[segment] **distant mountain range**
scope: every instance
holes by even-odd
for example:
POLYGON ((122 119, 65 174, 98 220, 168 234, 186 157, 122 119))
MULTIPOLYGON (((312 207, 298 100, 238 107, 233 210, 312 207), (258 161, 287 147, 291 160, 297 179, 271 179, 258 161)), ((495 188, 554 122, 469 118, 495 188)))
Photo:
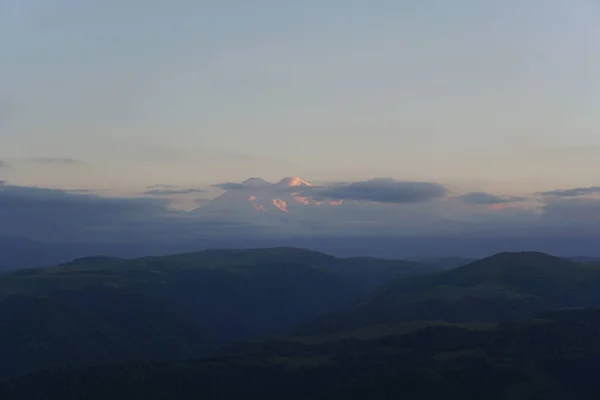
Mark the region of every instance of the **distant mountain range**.
POLYGON ((342 259, 296 247, 246 250, 214 250, 179 255, 128 260, 111 257, 88 257, 55 267, 25 270, 0 276, 0 376, 7 377, 37 371, 0 385, 1 399, 108 399, 217 398, 227 400, 248 398, 305 400, 322 399, 407 398, 421 400, 444 397, 450 399, 588 399, 600 390, 596 377, 600 368, 600 284, 600 263, 588 259, 573 261, 537 252, 503 253, 450 268, 446 260, 439 265, 361 257, 342 259), (184 358, 202 356, 222 345, 226 345, 210 355, 183 363, 184 358), (114 364, 83 369, 72 369, 99 364, 114 364), (232 344, 245 338, 253 341, 232 344))

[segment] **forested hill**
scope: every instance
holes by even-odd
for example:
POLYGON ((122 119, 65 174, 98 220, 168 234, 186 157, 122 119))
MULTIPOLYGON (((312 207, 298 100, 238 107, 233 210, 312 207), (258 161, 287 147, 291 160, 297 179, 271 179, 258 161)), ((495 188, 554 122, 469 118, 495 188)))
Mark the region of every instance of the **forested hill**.
POLYGON ((600 312, 597 308, 550 313, 522 323, 502 325, 489 329, 468 329, 463 327, 441 326, 426 328, 410 333, 367 340, 343 340, 321 343, 278 341, 244 345, 208 359, 175 364, 159 364, 153 363, 100 367, 82 370, 60 369, 44 371, 0 385, 0 399, 19 400, 41 398, 45 400, 121 400, 161 400, 166 398, 235 400, 248 399, 328 400, 369 399, 385 400, 390 399, 428 400, 441 398, 451 400, 502 400, 515 399, 538 400, 586 400, 594 398, 600 390, 600 312))
POLYGON ((587 400, 600 391, 600 310, 600 267, 592 261, 578 262, 535 252, 503 253, 448 270, 408 262, 370 259, 341 259, 301 249, 279 249, 214 251, 168 257, 131 260, 94 257, 51 268, 25 271, 1 277, 0 288, 4 299, 0 302, 2 373, 5 377, 22 374, 0 385, 1 399, 161 399, 165 398, 330 400, 335 399, 508 399, 587 400))
POLYGON ((316 252, 294 248, 272 248, 245 250, 214 250, 163 257, 148 257, 132 260, 98 256, 84 258, 54 267, 30 269, 0 275, 0 376, 10 376, 57 365, 81 366, 124 361, 184 359, 204 355, 222 345, 288 330, 319 315, 350 307, 365 295, 383 284, 400 276, 432 271, 436 268, 413 262, 360 258, 342 259, 316 252))
POLYGON ((576 262, 536 252, 515 253, 500 253, 451 270, 429 274, 399 278, 369 295, 353 308, 346 311, 320 317, 296 330, 302 334, 320 334, 340 332, 376 325, 389 325, 417 321, 440 320, 450 322, 496 322, 531 317, 543 311, 563 307, 600 306, 600 264, 576 262))

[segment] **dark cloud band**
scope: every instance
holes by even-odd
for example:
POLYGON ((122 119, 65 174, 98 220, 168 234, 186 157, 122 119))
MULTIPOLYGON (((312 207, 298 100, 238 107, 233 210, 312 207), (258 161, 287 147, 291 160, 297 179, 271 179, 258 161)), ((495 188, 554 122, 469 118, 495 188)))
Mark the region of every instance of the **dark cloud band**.
POLYGON ((543 196, 560 197, 578 197, 583 196, 600 193, 600 186, 593 186, 589 187, 584 187, 568 189, 547 191, 538 193, 538 194, 543 196))
POLYGON ((204 193, 208 192, 204 189, 199 189, 194 188, 190 189, 152 189, 145 192, 142 194, 153 196, 161 196, 182 195, 200 193, 204 193))
MULTIPOLYGON (((278 213, 255 213, 252 207, 236 209, 236 203, 226 203, 226 209, 211 207, 211 199, 198 199, 199 205, 208 205, 193 212, 176 211, 169 208, 170 199, 166 194, 181 193, 198 193, 204 189, 149 189, 161 191, 153 197, 118 198, 101 196, 90 193, 0 184, 0 236, 43 238, 66 241, 89 240, 114 240, 118 241, 139 240, 194 240, 199 237, 221 235, 228 238, 232 235, 255 237, 258 233, 277 237, 322 231, 342 236, 364 234, 411 235, 418 231, 427 236, 443 233, 474 232, 484 228, 485 232, 524 233, 549 232, 600 233, 598 218, 600 214, 600 200, 589 198, 570 198, 548 197, 539 199, 541 204, 537 209, 517 208, 501 211, 476 208, 472 215, 467 207, 457 206, 456 202, 430 201, 448 196, 448 189, 438 183, 397 181, 392 179, 373 179, 359 182, 338 183, 313 187, 290 187, 285 190, 315 199, 354 200, 337 207, 297 206, 296 210, 287 214, 283 223, 278 213), (380 207, 381 204, 407 204, 401 207, 380 207), (354 225, 349 222, 361 222, 354 225)), ((472 192, 457 197, 469 204, 497 204, 519 201, 526 198, 497 196, 483 192, 472 192)), ((268 199, 277 192, 265 185, 265 192, 268 199)), ((246 206, 248 202, 245 192, 236 197, 246 206)))
POLYGON ((489 205, 506 204, 524 201, 528 199, 526 197, 516 196, 499 196, 483 192, 471 192, 457 197, 464 202, 468 204, 477 205, 489 205))
POLYGON ((409 203, 419 203, 428 201, 446 196, 449 192, 442 184, 427 182, 399 181, 386 178, 377 178, 372 180, 337 184, 308 188, 303 189, 304 194, 309 195, 314 198, 319 199, 345 200, 366 201, 384 203, 394 203, 398 204, 409 203))

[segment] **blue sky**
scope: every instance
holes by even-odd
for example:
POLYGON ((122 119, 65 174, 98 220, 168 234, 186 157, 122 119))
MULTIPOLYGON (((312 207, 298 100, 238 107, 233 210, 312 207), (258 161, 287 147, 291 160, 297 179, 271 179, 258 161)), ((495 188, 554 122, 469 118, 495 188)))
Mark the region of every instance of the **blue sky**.
POLYGON ((314 181, 357 180, 378 177, 428 181, 509 195, 596 184, 600 163, 600 3, 595 0, 511 0, 487 2, 473 0, 375 1, 309 0, 295 3, 270 0, 240 1, 140 0, 0 0, 0 159, 7 165, 0 169, 0 178, 15 185, 106 190, 126 194, 157 183, 191 187, 258 176, 273 180, 295 174, 314 181))

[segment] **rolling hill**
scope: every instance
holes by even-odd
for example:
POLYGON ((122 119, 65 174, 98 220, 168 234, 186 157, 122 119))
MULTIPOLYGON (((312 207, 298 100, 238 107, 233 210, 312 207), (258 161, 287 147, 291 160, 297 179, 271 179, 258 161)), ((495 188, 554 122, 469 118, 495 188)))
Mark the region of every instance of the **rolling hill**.
POLYGON ((150 363, 104 366, 77 370, 62 368, 42 371, 0 384, 0 398, 8 400, 19 400, 41 398, 48 400, 68 400, 72 399, 101 400, 108 399, 147 400, 171 398, 184 399, 196 398, 229 400, 254 399, 268 400, 273 399, 305 400, 394 399, 427 400, 441 398, 452 400, 506 400, 510 399, 581 400, 594 398, 600 387, 597 377, 600 371, 600 309, 553 312, 518 324, 507 324, 485 330, 474 330, 449 326, 431 327, 414 332, 367 340, 342 340, 331 343, 309 344, 280 341, 240 345, 210 357, 176 364, 150 363))
POLYGON ((350 307, 360 298, 380 285, 401 275, 428 272, 431 268, 411 262, 370 259, 340 259, 316 252, 293 248, 246 250, 214 250, 164 257, 147 257, 129 260, 111 257, 87 257, 53 267, 22 270, 0 276, 0 376, 9 376, 56 365, 85 365, 110 362, 190 358, 201 355, 225 344, 288 330, 319 315, 350 307))
POLYGON ((592 264, 580 263, 534 252, 502 253, 453 269, 415 275, 416 264, 365 258, 342 259, 294 248, 272 249, 211 251, 167 257, 127 260, 95 256, 52 268, 24 271, 0 278, 0 290, 5 296, 0 305, 5 330, 0 331, 2 365, 19 367, 19 372, 38 371, 0 383, 0 398, 11 400, 36 398, 43 394, 45 399, 143 399, 182 398, 327 400, 377 398, 432 399, 589 399, 600 390, 596 377, 600 369, 600 309, 592 307, 600 305, 600 269, 592 264), (192 354, 205 354, 208 347, 281 331, 308 320, 292 334, 271 336, 226 346, 206 357, 185 361, 180 360, 192 354), (399 276, 367 296, 369 286, 395 272, 399 276), (68 366, 111 364, 78 369, 68 366), (170 358, 177 363, 148 362, 170 358))
POLYGON ((537 252, 522 252, 518 253, 502 253, 453 269, 432 274, 399 278, 367 297, 351 310, 322 317, 298 329, 300 334, 314 334, 340 332, 375 325, 392 325, 402 323, 420 321, 477 322, 495 322, 530 317, 539 312, 556 308, 600 305, 600 269, 591 264, 579 263, 537 252))

